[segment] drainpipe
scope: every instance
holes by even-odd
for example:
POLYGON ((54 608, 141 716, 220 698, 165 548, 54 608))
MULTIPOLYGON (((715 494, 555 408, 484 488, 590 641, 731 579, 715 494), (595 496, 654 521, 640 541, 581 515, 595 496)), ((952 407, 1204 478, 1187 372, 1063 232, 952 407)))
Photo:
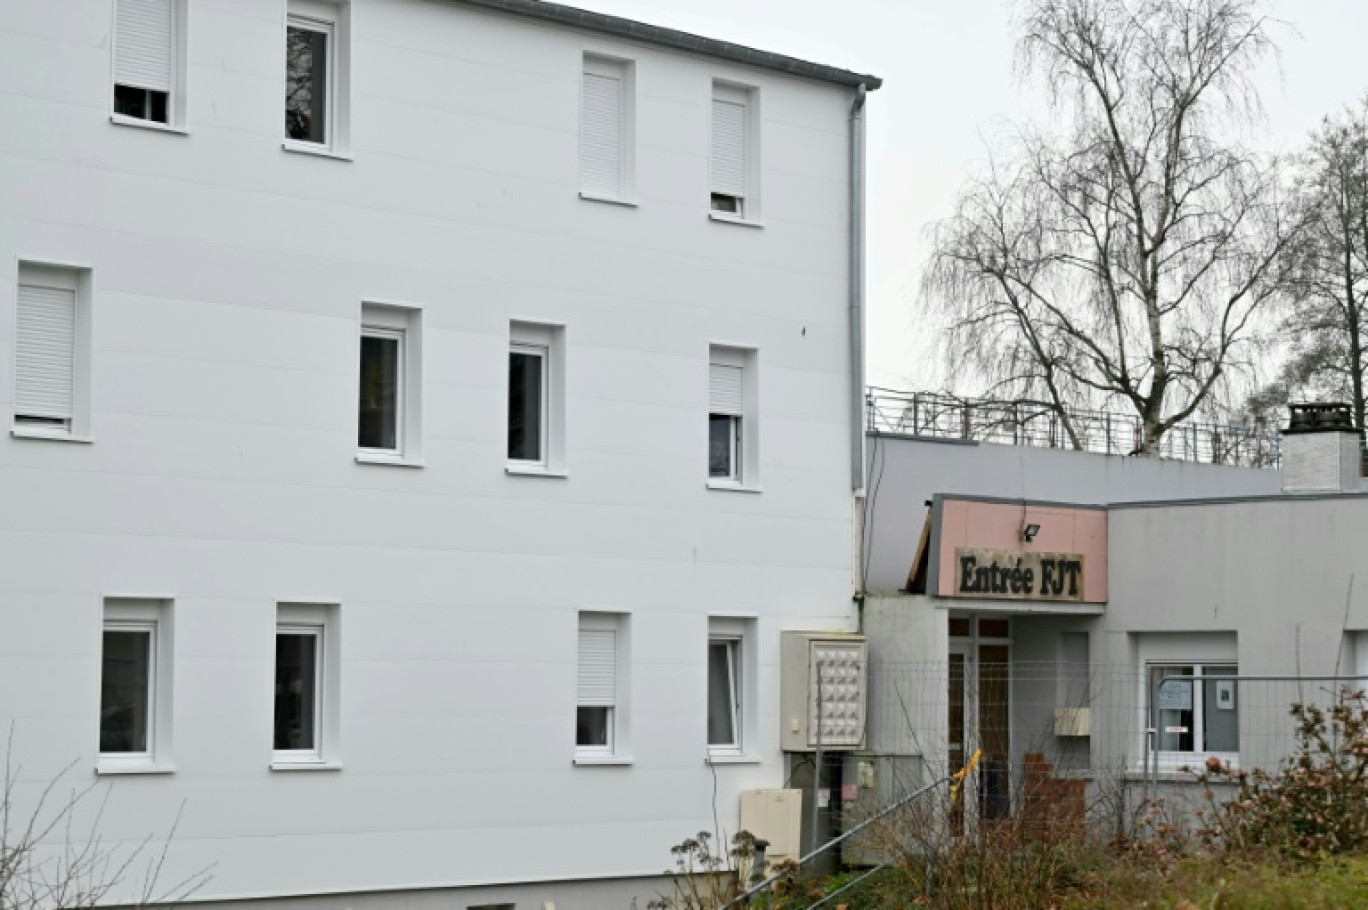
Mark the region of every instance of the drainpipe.
POLYGON ((864 185, 865 131, 864 112, 867 90, 862 82, 857 88, 850 112, 849 135, 849 215, 848 286, 849 310, 850 380, 852 488, 858 498, 865 494, 865 450, 864 446, 865 374, 864 251, 864 185))

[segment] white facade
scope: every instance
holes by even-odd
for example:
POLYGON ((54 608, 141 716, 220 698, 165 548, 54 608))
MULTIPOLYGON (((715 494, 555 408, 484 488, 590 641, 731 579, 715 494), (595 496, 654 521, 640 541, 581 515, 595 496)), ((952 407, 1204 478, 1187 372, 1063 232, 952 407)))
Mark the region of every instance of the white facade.
POLYGON ((70 779, 111 788, 99 835, 110 844, 164 835, 184 804, 163 880, 213 865, 213 881, 195 897, 215 900, 655 875, 670 863, 669 846, 714 824, 735 832, 742 789, 780 786, 778 662, 780 629, 854 629, 849 315, 850 122, 856 88, 451 2, 198 0, 172 2, 165 80, 166 126, 112 109, 117 55, 115 0, 8 0, 0 19, 0 408, 13 428, 0 443, 0 715, 23 765, 20 805, 71 761, 70 779), (103 622, 155 622, 157 676, 147 755, 100 760, 103 622), (317 729, 311 750, 272 751, 277 625, 321 634, 317 729), (16 353, 44 337, 19 317, 19 300, 47 269, 71 283, 70 394, 47 385, 57 418, 25 410, 42 373, 16 353), (603 755, 576 749, 577 656, 584 614, 607 619, 619 642, 613 744, 603 755), (327 20, 329 97, 321 143, 285 137, 287 14, 327 20), (401 409, 393 452, 358 448, 359 338, 373 329, 402 332, 401 409), (746 94, 744 203, 710 217, 710 134, 717 86, 746 94), (546 343, 541 458, 508 458, 509 343, 546 343), (709 478, 709 365, 722 349, 745 365, 736 477, 709 478), (708 764, 709 628, 740 636, 738 745, 708 764), (581 138, 585 77, 621 73, 620 148, 581 138), (620 197, 601 202, 610 173, 620 167, 620 197))

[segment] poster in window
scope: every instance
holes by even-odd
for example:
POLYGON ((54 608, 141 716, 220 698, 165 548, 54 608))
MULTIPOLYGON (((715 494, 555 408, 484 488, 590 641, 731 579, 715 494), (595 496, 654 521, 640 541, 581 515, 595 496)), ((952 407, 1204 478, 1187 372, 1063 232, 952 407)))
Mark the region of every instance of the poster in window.
POLYGON ((1235 686, 1235 680, 1217 680, 1215 684, 1215 695, 1217 708, 1222 710, 1233 711, 1236 705, 1235 686))
POLYGON ((1157 698, 1158 707, 1162 710, 1192 710, 1193 697, 1192 692, 1193 687, 1191 681, 1177 681, 1182 677, 1168 677, 1159 684, 1157 698))

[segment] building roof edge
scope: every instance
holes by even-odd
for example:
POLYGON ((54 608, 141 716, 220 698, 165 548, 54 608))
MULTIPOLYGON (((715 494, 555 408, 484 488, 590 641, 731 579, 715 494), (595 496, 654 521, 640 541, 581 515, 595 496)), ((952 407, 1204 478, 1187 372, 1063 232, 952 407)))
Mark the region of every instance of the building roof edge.
POLYGON ((464 5, 552 22, 661 46, 808 78, 852 87, 863 85, 870 91, 881 88, 882 80, 875 76, 855 72, 664 27, 542 0, 453 0, 464 5))

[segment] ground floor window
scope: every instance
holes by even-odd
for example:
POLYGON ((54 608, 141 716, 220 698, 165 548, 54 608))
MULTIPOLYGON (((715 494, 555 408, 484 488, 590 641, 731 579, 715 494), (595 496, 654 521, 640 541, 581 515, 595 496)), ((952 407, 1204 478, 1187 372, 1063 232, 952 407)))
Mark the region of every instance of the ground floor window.
POLYGON ((1155 664, 1147 665, 1150 697, 1150 727, 1156 731, 1156 749, 1162 753, 1193 754, 1199 755, 1217 753, 1234 754, 1239 752, 1239 705, 1236 664, 1227 663, 1155 664))

